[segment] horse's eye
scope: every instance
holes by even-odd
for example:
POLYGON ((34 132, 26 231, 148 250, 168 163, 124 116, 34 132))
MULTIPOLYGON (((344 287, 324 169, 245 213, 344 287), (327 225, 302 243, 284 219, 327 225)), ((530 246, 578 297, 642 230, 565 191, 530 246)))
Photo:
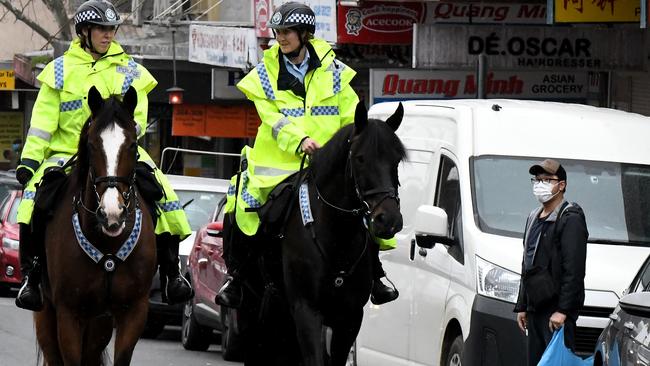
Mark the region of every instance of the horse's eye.
POLYGON ((356 161, 362 164, 366 161, 365 160, 363 156, 364 155, 359 155, 355 156, 356 161))

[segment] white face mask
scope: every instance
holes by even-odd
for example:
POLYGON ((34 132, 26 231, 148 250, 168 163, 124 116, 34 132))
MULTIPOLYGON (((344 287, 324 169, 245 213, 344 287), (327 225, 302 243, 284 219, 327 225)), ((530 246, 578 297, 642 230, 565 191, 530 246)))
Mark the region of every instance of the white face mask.
POLYGON ((540 203, 545 203, 549 201, 556 195, 560 192, 559 191, 554 194, 553 195, 552 190, 554 185, 549 182, 549 183, 540 182, 536 182, 533 186, 533 193, 540 203))

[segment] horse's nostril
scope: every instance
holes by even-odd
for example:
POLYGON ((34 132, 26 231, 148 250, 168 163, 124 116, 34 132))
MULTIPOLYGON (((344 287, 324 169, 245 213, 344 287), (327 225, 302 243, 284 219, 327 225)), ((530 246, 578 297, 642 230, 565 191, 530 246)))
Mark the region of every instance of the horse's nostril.
POLYGON ((112 231, 116 231, 119 227, 120 225, 117 223, 113 223, 108 226, 108 230, 112 231))

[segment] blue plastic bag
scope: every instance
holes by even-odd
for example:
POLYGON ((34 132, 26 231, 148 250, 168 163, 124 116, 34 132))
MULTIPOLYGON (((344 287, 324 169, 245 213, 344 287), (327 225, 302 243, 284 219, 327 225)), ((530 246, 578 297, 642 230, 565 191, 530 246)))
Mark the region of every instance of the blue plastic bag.
POLYGON ((592 356, 584 360, 580 357, 574 354, 570 349, 565 346, 564 339, 564 327, 559 328, 561 329, 555 331, 551 340, 543 354, 538 366, 592 366, 594 357, 592 356))

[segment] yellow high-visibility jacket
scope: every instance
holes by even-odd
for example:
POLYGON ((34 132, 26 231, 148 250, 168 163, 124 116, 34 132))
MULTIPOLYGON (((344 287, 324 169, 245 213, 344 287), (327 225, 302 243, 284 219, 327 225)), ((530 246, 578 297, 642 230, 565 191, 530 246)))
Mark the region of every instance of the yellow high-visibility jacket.
MULTIPOLYGON (((255 105, 262 122, 257 134, 254 146, 244 148, 241 156, 247 160, 247 169, 242 173, 236 218, 239 227, 246 235, 255 235, 259 226, 259 220, 256 212, 244 212, 247 207, 256 208, 265 203, 270 192, 280 182, 300 169, 301 157, 300 143, 308 136, 323 145, 342 127, 354 121, 354 112, 359 99, 349 84, 356 72, 335 58, 335 54, 327 42, 317 39, 312 39, 307 46, 310 56, 310 68, 304 78, 305 98, 289 90, 279 90, 278 80, 283 59, 280 55, 279 43, 264 52, 263 61, 236 85, 255 105)), ((226 210, 230 213, 234 208, 234 193, 235 178, 233 177, 228 203, 226 210)))
MULTIPOLYGON (((148 104, 147 94, 157 85, 157 81, 142 65, 138 64, 127 54, 117 42, 113 42, 104 56, 96 60, 81 47, 79 39, 75 39, 65 54, 50 62, 38 76, 41 86, 33 110, 29 129, 21 156, 20 167, 25 167, 33 171, 34 175, 24 188, 24 194, 18 210, 18 222, 26 224, 30 222, 34 205, 35 186, 40 180, 46 168, 57 164, 62 165, 77 151, 80 134, 83 126, 91 114, 87 101, 88 90, 94 85, 104 99, 114 95, 124 95, 131 85, 137 91, 138 101, 134 114, 139 138, 145 134, 147 120, 148 104)), ((155 174, 165 190, 166 197, 158 203, 163 212, 158 221, 156 233, 169 232, 183 238, 192 233, 177 197, 163 173, 155 169, 155 174)), ((144 149, 139 148, 140 160, 154 167, 154 163, 144 149)))

